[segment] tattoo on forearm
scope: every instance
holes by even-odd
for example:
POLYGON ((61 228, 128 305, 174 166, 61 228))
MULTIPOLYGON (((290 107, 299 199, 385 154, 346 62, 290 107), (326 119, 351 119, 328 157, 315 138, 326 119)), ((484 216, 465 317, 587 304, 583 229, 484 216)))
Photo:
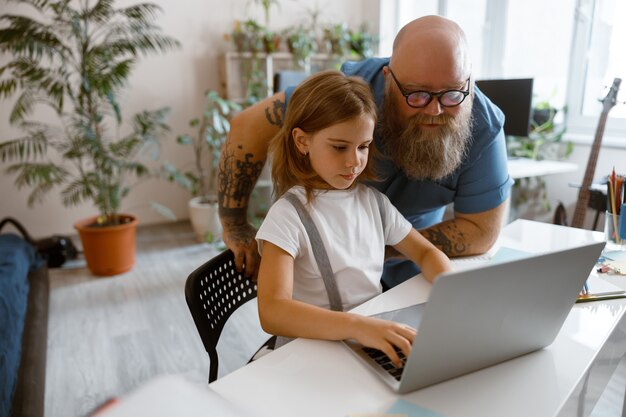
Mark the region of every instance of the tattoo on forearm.
POLYGON ((283 123, 284 113, 283 109, 285 104, 280 100, 274 100, 272 109, 269 107, 265 108, 265 115, 267 120, 271 125, 275 125, 281 127, 282 127, 283 123))
POLYGON ((467 243, 463 232, 459 231, 457 227, 452 223, 439 225, 422 231, 420 232, 432 243, 449 256, 462 256, 468 253, 471 245, 467 243))
POLYGON ((228 226, 237 226, 247 222, 247 208, 235 208, 225 207, 221 205, 219 207, 219 214, 223 222, 228 226))
MULTIPOLYGON (((221 209, 243 209, 247 208, 247 204, 251 193, 264 165, 264 161, 253 161, 254 154, 250 153, 245 153, 243 162, 235 156, 235 152, 226 147, 223 151, 223 163, 222 168, 218 175, 218 191, 219 205, 221 209)), ((239 144, 238 149, 244 149, 239 144)))
POLYGON ((224 226, 229 232, 229 241, 237 244, 247 246, 255 240, 256 230, 247 222, 247 210, 244 208, 234 208, 236 209, 220 207, 219 210, 222 222, 224 226))

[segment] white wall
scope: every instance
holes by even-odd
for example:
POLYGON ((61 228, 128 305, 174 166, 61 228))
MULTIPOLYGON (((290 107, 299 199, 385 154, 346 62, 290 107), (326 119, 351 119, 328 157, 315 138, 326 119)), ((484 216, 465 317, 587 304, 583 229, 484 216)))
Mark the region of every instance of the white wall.
MULTIPOLYGON (((262 8, 250 0, 187 0, 178 2, 163 0, 152 0, 164 10, 157 22, 167 34, 182 42, 181 49, 158 56, 143 58, 133 74, 121 107, 128 116, 142 110, 169 106, 171 110, 169 122, 172 129, 170 141, 163 147, 163 157, 181 166, 191 161, 190 149, 176 145, 173 139, 176 135, 187 131, 188 120, 199 115, 203 105, 203 93, 208 89, 220 89, 218 63, 220 54, 233 48, 224 39, 224 35, 232 30, 233 21, 253 18, 260 22, 264 21, 262 8)), ((30 208, 26 204, 28 190, 18 191, 14 185, 14 178, 3 173, 7 163, 0 164, 0 218, 11 216, 21 221, 35 237, 43 237, 54 233, 63 234, 73 233, 73 223, 82 218, 96 214, 95 208, 88 204, 69 208, 63 206, 57 193, 51 192, 44 203, 30 208)), ((340 1, 322 0, 309 1, 281 0, 279 9, 273 6, 270 17, 270 29, 276 30, 308 21, 307 11, 316 5, 322 12, 319 19, 320 24, 346 22, 352 29, 367 21, 374 32, 378 30, 379 0, 344 0, 340 1)), ((173 210, 179 218, 187 218, 186 205, 189 195, 179 187, 164 181, 149 180, 134 187, 129 197, 123 202, 122 211, 138 215, 141 224, 164 222, 163 218, 149 208, 148 201, 159 201, 173 210)), ((9 101, 0 102, 0 141, 17 137, 19 133, 8 124, 9 101)), ((15 11, 18 6, 1 0, 2 13, 15 11)), ((135 5, 139 1, 121 0, 116 2, 116 6, 135 5)), ((6 62, 7 57, 0 57, 0 62, 6 62)))

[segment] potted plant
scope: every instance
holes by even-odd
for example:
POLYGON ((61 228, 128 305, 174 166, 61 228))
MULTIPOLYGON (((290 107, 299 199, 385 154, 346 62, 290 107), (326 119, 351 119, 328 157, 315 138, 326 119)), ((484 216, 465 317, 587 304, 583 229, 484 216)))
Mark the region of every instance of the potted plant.
POLYGON ((352 53, 356 55, 358 59, 362 60, 374 56, 374 49, 377 47, 379 40, 378 36, 370 32, 368 25, 364 22, 359 29, 350 33, 350 48, 352 53))
POLYGON ((12 54, 12 60, 0 68, 5 77, 0 82, 0 97, 7 98, 17 95, 9 120, 23 130, 26 135, 0 143, 0 160, 14 162, 5 171, 15 175, 17 188, 30 187, 29 205, 42 201, 45 194, 60 186, 63 205, 70 206, 89 200, 98 210, 100 214, 76 223, 81 239, 88 267, 96 275, 112 275, 128 271, 134 265, 136 218, 119 211, 122 200, 129 194, 133 180, 151 175, 150 167, 143 163, 145 155, 154 151, 168 127, 165 121, 168 110, 144 111, 134 116, 130 133, 120 138, 117 133, 122 126, 122 113, 118 98, 140 54, 167 50, 177 46, 178 41, 162 34, 153 21, 159 6, 145 3, 118 9, 114 8, 111 1, 82 1, 75 6, 66 0, 52 1, 22 0, 17 2, 33 7, 27 15, 3 14, 0 19, 5 25, 0 31, 0 51, 12 54), (50 108, 58 118, 58 125, 27 119, 38 107, 50 108), (108 241, 110 235, 120 240, 108 241), (55 152, 48 158, 48 149, 55 152))
POLYGON ((340 59, 348 56, 350 51, 351 43, 351 33, 348 27, 345 23, 339 23, 328 26, 323 29, 323 38, 326 43, 326 49, 330 55, 333 55, 340 59))
POLYGON ((230 120, 233 113, 238 111, 242 108, 236 103, 222 98, 216 91, 211 90, 206 93, 206 106, 201 118, 194 118, 189 122, 189 126, 196 131, 194 135, 184 134, 177 137, 177 142, 182 145, 191 145, 194 157, 193 166, 189 169, 181 170, 169 163, 164 163, 164 170, 168 179, 177 183, 190 191, 193 197, 188 204, 190 219, 198 241, 211 243, 219 239, 222 232, 218 214, 217 193, 217 172, 221 149, 230 129, 230 120))
MULTIPOLYGON (((519 157, 537 160, 566 160, 573 151, 573 142, 562 140, 566 130, 565 125, 555 120, 558 110, 550 104, 549 100, 536 101, 532 108, 530 124, 530 131, 528 137, 514 136, 507 136, 507 152, 510 157, 519 157)), ((551 212, 551 206, 548 198, 546 181, 538 176, 517 179, 513 187, 512 194, 512 210, 518 213, 522 213, 526 216, 536 216, 551 212)), ((562 113, 566 113, 568 108, 563 106, 562 113)), ((521 215, 516 213, 514 217, 518 217, 521 215)))
POLYGON ((310 31, 310 30, 302 26, 287 28, 285 39, 286 39, 289 51, 292 55, 293 60, 295 67, 308 73, 310 72, 310 57, 316 52, 317 46, 314 36, 310 31))

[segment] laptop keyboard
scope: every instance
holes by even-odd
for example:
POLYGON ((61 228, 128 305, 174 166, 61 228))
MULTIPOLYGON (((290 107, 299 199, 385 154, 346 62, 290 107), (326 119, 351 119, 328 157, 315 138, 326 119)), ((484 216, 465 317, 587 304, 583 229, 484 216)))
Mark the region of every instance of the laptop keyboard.
POLYGON ((398 368, 392 363, 390 359, 383 351, 373 348, 367 347, 363 347, 362 350, 369 356, 387 372, 397 380, 399 381, 401 377, 406 362, 406 358, 402 351, 398 348, 394 347, 396 351, 402 362, 402 366, 398 368))

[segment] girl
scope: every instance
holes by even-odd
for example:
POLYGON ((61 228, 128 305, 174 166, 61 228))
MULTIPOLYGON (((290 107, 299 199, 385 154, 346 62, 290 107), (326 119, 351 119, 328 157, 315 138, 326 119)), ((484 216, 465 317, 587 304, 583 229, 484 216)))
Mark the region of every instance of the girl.
POLYGON ((401 365, 395 346, 408 356, 416 330, 402 324, 344 312, 381 293, 380 277, 383 269, 385 245, 391 245, 419 265, 424 276, 432 282, 438 274, 451 269, 449 259, 417 232, 381 193, 360 183, 365 180, 374 180, 375 176, 369 163, 373 152, 373 137, 376 120, 376 108, 369 86, 359 78, 346 76, 339 71, 325 71, 309 77, 293 92, 281 131, 272 139, 269 150, 272 157, 272 175, 276 197, 281 197, 271 208, 256 236, 261 257, 258 281, 258 304, 261 323, 265 332, 290 338, 301 337, 334 340, 355 339, 362 344, 384 351, 396 366, 401 365), (319 248, 328 255, 326 261, 320 259, 319 248), (306 228, 310 221, 319 234, 306 228), (304 213, 297 212, 298 201, 304 213))

